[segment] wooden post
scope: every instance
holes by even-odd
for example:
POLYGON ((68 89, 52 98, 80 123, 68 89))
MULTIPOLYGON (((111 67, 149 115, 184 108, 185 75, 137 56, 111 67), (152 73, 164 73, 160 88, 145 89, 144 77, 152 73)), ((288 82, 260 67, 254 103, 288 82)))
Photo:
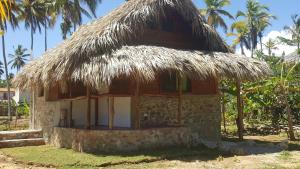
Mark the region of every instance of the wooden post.
POLYGON ((109 129, 113 129, 114 119, 115 112, 114 107, 114 97, 109 97, 109 129))
POLYGON ((241 84, 239 80, 237 78, 236 84, 237 100, 237 104, 238 116, 237 120, 238 134, 240 140, 243 140, 243 129, 244 131, 243 122, 243 102, 241 94, 241 84))
POLYGON ((71 99, 70 103, 70 107, 68 121, 68 127, 71 128, 72 126, 72 115, 73 107, 73 103, 71 99))
POLYGON ((182 77, 178 72, 178 105, 177 120, 178 124, 181 125, 182 121, 182 116, 181 118, 182 114, 182 77))
POLYGON ((135 129, 139 129, 140 127, 140 118, 139 105, 140 97, 139 99, 140 91, 140 84, 139 80, 136 80, 136 88, 134 98, 134 127, 135 129))
POLYGON ((32 125, 32 129, 35 129, 35 87, 32 87, 32 96, 31 101, 32 99, 31 112, 32 125))
POLYGON ((87 107, 86 120, 85 127, 86 129, 90 129, 91 127, 91 100, 90 93, 90 89, 91 88, 87 87, 87 107))
POLYGON ((98 117, 99 119, 98 115, 99 111, 98 113, 99 109, 98 103, 99 99, 97 98, 95 98, 95 126, 98 126, 98 121, 99 121, 98 117))

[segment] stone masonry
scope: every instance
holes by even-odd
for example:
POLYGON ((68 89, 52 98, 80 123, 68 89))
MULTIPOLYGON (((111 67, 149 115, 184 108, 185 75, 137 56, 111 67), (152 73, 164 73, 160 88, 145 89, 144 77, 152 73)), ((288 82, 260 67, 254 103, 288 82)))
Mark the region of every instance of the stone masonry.
MULTIPOLYGON (((183 126, 191 127, 195 132, 199 132, 202 137, 209 140, 220 140, 220 127, 221 121, 220 104, 219 95, 183 95, 182 120, 183 126)), ((174 126, 178 122, 176 117, 178 110, 178 97, 168 97, 164 96, 156 97, 148 97, 142 96, 139 110, 141 114, 141 126, 146 127, 174 126)))

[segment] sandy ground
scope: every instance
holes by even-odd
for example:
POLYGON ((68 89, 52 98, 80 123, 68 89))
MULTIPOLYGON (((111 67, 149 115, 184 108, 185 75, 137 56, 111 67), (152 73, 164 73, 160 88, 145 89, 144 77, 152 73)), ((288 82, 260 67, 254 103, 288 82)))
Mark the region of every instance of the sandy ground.
POLYGON ((43 167, 37 167, 23 164, 15 162, 13 159, 6 156, 2 154, 0 154, 0 169, 47 169, 43 167))
POLYGON ((125 168, 130 169, 151 168, 174 169, 203 169, 201 168, 208 169, 222 169, 226 168, 231 169, 258 169, 265 168, 269 169, 274 168, 300 168, 300 151, 289 152, 289 157, 283 160, 281 153, 266 154, 260 155, 238 156, 231 157, 225 158, 220 157, 216 160, 204 161, 183 161, 179 160, 165 161, 159 161, 157 162, 132 165, 114 166, 109 168, 125 168))

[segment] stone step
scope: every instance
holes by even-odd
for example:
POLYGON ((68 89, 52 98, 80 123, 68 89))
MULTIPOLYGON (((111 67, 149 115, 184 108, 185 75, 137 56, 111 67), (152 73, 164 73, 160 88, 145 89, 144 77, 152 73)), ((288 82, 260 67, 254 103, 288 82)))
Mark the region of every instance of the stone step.
POLYGON ((0 134, 0 142, 1 140, 5 140, 22 139, 28 139, 37 138, 41 138, 43 137, 43 133, 42 130, 20 130, 18 131, 1 131, 0 134))
POLYGON ((30 146, 34 146, 45 145, 45 140, 42 138, 33 138, 31 139, 18 139, 8 140, 4 140, 0 141, 0 148, 6 148, 17 147, 30 146))

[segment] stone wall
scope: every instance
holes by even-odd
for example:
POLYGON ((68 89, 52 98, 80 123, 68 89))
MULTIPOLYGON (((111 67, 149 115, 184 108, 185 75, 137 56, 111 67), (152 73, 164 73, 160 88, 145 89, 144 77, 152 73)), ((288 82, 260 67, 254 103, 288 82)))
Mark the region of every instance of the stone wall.
POLYGON ((186 127, 160 128, 151 129, 135 130, 89 130, 79 129, 59 128, 55 127, 50 142, 51 144, 61 148, 71 148, 76 151, 83 152, 106 152, 110 153, 115 152, 124 152, 141 150, 148 149, 157 149, 162 147, 183 146, 191 147, 192 146, 196 146, 202 144, 202 139, 199 135, 199 133, 194 133, 190 128, 186 127))
POLYGON ((43 129, 44 136, 47 138, 51 135, 53 127, 58 125, 60 117, 60 105, 61 103, 56 101, 54 102, 47 102, 45 101, 45 97, 38 97, 37 93, 36 95, 35 93, 34 106, 34 112, 35 110, 34 117, 34 126, 32 122, 30 125, 30 127, 36 129, 43 129))
MULTIPOLYGON (((209 140, 220 140, 221 121, 220 104, 220 100, 219 95, 184 95, 182 99, 183 100, 182 109, 182 124, 185 126, 190 127, 202 137, 209 140)), ((141 125, 144 127, 151 127, 168 126, 177 125, 178 97, 169 97, 165 96, 155 97, 150 97, 142 96, 140 103, 139 110, 141 114, 141 125)))

